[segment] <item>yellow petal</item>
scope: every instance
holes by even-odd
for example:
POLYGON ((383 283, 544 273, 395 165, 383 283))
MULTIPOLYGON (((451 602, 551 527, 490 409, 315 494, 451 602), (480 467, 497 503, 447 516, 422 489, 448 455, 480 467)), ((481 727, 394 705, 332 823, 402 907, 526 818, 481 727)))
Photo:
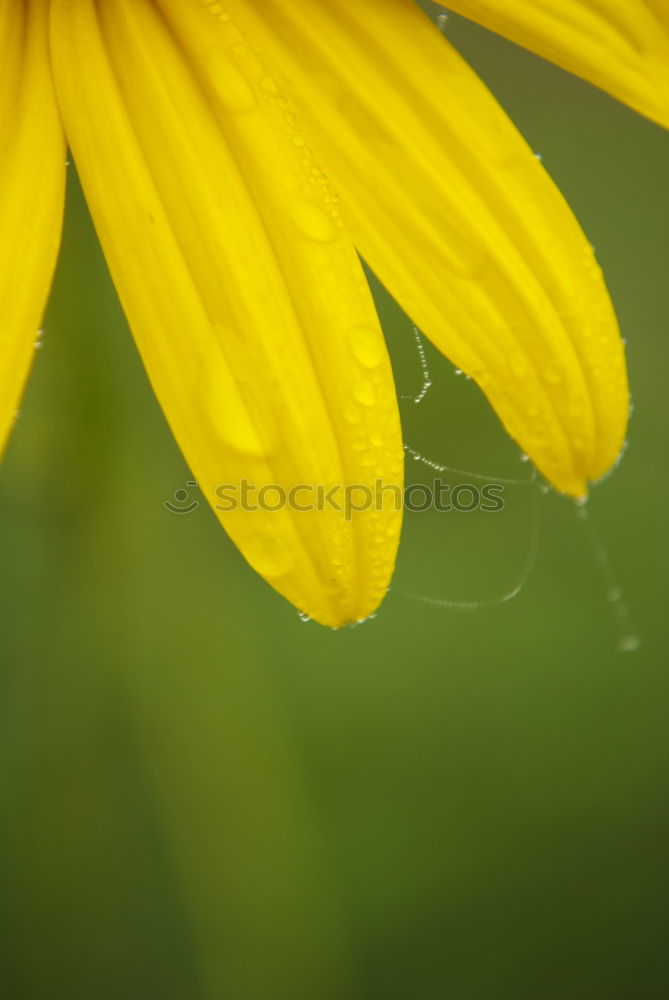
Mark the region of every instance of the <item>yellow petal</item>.
POLYGON ((669 128, 669 3, 665 0, 452 0, 450 8, 523 46, 596 85, 656 122, 669 128))
MULTIPOLYGON (((324 174, 304 145, 292 110, 275 100, 261 65, 232 24, 221 23, 213 32, 211 18, 198 4, 166 3, 162 11, 149 0, 53 0, 52 45, 57 90, 68 135, 106 257, 152 383, 176 437, 207 499, 223 508, 239 502, 242 479, 252 486, 306 487, 293 497, 301 507, 316 502, 315 488, 359 483, 370 486, 377 477, 401 484, 402 452, 396 397, 388 357, 364 275, 324 174)), ((336 625, 370 615, 385 594, 394 562, 401 517, 388 493, 382 511, 370 509, 346 519, 345 510, 217 510, 223 523, 252 566, 301 610, 325 624, 336 625)), ((268 490, 265 506, 278 506, 282 496, 268 490)), ((353 501, 362 506, 362 490, 353 501)))
POLYGON ((50 286, 60 238, 64 195, 65 167, 65 146, 55 102, 49 67, 47 40, 47 0, 29 3, 3 3, 0 8, 0 454, 10 431, 34 353, 36 338, 50 286))
POLYGON ((612 308, 592 251, 566 203, 518 132, 477 77, 411 0, 300 0, 266 0, 261 4, 240 0, 226 4, 226 17, 233 13, 276 68, 278 90, 295 95, 317 149, 327 162, 341 194, 360 252, 414 321, 452 361, 478 381, 508 429, 546 477, 565 493, 584 495, 587 480, 601 476, 615 460, 624 439, 628 406, 623 350, 612 308))

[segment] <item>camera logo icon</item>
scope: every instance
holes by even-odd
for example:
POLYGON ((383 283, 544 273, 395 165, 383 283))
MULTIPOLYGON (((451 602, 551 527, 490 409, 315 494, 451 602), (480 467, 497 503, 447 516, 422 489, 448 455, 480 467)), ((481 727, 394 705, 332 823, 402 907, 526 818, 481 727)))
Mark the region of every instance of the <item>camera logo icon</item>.
MULTIPOLYGON (((163 501, 163 506, 172 513, 177 514, 188 514, 199 508, 199 501, 195 499, 191 499, 188 489, 180 488, 175 491, 172 499, 163 501)), ((193 488, 197 488, 198 484, 194 481, 187 481, 186 487, 193 488)))

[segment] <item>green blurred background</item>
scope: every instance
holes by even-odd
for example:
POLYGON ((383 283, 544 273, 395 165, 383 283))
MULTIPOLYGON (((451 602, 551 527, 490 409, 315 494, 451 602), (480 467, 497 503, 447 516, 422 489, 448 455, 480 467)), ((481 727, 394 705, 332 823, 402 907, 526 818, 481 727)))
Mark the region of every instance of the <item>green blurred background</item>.
MULTIPOLYGON (((447 32, 497 94, 566 194, 599 254, 627 340, 635 405, 627 457, 613 476, 593 492, 589 509, 644 641, 637 653, 618 653, 620 630, 584 526, 568 500, 524 486, 508 488, 503 514, 413 514, 407 520, 394 587, 378 617, 362 627, 335 632, 302 622, 245 564, 203 504, 189 515, 171 515, 163 506, 190 478, 150 390, 113 292, 72 172, 63 255, 35 368, 2 472, 0 532, 2 551, 1 781, 2 975, 8 1000, 159 998, 166 1000, 391 1000, 409 997, 605 1000, 667 997, 669 682, 665 639, 669 476, 666 471, 669 155, 667 135, 593 89, 452 15, 447 32), (405 593, 483 603, 511 589, 521 574, 538 520, 539 548, 534 571, 516 600, 467 614, 418 602, 405 593)), ((529 474, 476 388, 428 348, 434 386, 421 406, 402 400, 406 441, 440 462, 497 477, 529 474)), ((410 323, 377 288, 400 393, 416 393, 422 381, 410 323)), ((429 482, 429 469, 410 463, 411 478, 429 482)))

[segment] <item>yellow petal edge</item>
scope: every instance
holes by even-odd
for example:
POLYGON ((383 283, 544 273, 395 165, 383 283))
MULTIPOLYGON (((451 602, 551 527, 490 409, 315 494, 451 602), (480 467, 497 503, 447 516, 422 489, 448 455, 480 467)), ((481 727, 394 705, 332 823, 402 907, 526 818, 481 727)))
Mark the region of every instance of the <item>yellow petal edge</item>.
MULTIPOLYGON (((286 491, 303 484, 299 505, 306 506, 318 486, 361 485, 372 489, 377 478, 401 486, 403 465, 397 402, 388 356, 364 274, 324 173, 302 139, 293 109, 277 99, 260 63, 232 23, 219 22, 214 32, 210 16, 198 5, 130 0, 53 0, 51 33, 55 78, 66 129, 103 249, 154 389, 199 485, 249 564, 308 616, 334 627, 372 614, 385 594, 394 565, 402 515, 390 493, 364 511, 269 509, 281 501, 275 490, 265 497, 267 509, 227 509, 233 486, 239 503, 242 480, 257 488, 274 484, 286 491)), ((360 490, 352 504, 365 503, 360 490)))
POLYGON ((500 34, 596 85, 657 123, 669 128, 669 3, 665 0, 454 0, 448 4, 451 9, 500 34))
POLYGON ((300 4, 287 0, 232 0, 224 6, 204 3, 215 19, 236 17, 249 38, 265 53, 276 74, 276 87, 296 100, 317 149, 330 168, 360 252, 419 328, 458 366, 478 382, 509 431, 547 479, 561 491, 578 497, 612 466, 624 441, 628 411, 627 381, 623 347, 611 303, 591 247, 565 201, 517 130, 475 74, 412 0, 301 0, 300 4))
POLYGON ((3 449, 15 419, 24 385, 34 356, 36 340, 51 283, 60 240, 65 186, 65 145, 52 87, 47 44, 47 0, 34 0, 30 3, 3 3, 0 7, 0 454, 3 449))

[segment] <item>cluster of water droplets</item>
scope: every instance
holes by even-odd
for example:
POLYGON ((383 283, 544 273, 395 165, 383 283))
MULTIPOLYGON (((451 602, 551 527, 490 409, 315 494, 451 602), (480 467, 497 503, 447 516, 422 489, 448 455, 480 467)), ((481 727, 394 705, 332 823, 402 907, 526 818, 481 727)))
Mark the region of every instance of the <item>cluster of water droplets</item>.
MULTIPOLYGON (((230 66, 230 86, 226 89, 228 106, 234 111, 251 112, 260 100, 273 107, 286 129, 313 192, 313 197, 299 195, 290 206, 290 215, 297 231, 310 242, 327 244, 335 241, 343 225, 337 196, 299 128, 297 116, 270 73, 261 79, 256 91, 251 87, 242 70, 237 72, 233 61, 230 66)), ((385 345, 377 330, 363 326, 353 326, 348 338, 352 356, 360 370, 352 389, 352 396, 344 410, 344 417, 351 426, 360 425, 361 434, 353 439, 352 450, 360 452, 360 465, 376 466, 385 442, 383 428, 379 426, 370 432, 363 414, 375 407, 378 401, 378 384, 373 375, 385 358, 385 345)), ((277 576, 291 569, 294 557, 280 537, 259 533, 249 555, 256 568, 266 576, 277 576)), ((593 534, 593 547, 599 567, 608 582, 608 595, 621 629, 620 650, 633 650, 641 641, 631 627, 629 612, 619 587, 612 582, 608 555, 593 534)), ((437 606, 469 610, 507 601, 518 594, 532 571, 538 544, 538 518, 533 515, 532 536, 528 558, 521 580, 499 599, 480 602, 460 602, 414 595, 409 596, 437 606)), ((541 374, 545 385, 557 398, 557 411, 576 425, 584 417, 584 401, 578 396, 556 392, 563 381, 563 373, 555 363, 549 363, 541 374)), ((536 472, 528 479, 492 477, 448 466, 426 457, 405 443, 405 454, 437 472, 449 472, 480 480, 494 480, 505 485, 536 486, 536 472)), ((383 528, 380 524, 371 530, 377 544, 370 550, 371 575, 381 580, 386 568, 381 534, 393 535, 399 532, 400 519, 391 520, 383 528)), ((432 385, 424 346, 418 330, 413 328, 423 382, 417 394, 401 396, 418 404, 423 401, 432 385)), ((520 383, 530 376, 530 362, 523 350, 509 352, 508 361, 510 374, 520 383)), ((535 424, 542 408, 529 395, 525 413, 534 429, 532 443, 542 450, 546 431, 535 424)), ((472 250, 459 255, 453 269, 466 276, 475 276, 482 265, 472 250)), ((248 429, 238 451, 268 452, 264 443, 259 443, 252 426, 243 420, 240 424, 248 429)), ((201 1, 210 13, 224 23, 233 19, 223 3, 201 1)), ((590 331, 593 347, 604 337, 605 317, 594 316, 590 331)), ((593 278, 598 276, 598 267, 592 253, 584 253, 583 266, 593 278)), ((338 560, 333 556, 333 585, 341 586, 338 561, 343 575, 344 555, 338 560)), ((446 29, 449 14, 445 11, 436 15, 436 22, 441 32, 446 29)), ((476 371, 476 380, 484 388, 491 380, 490 373, 476 371)), ((235 45, 233 54, 238 66, 246 56, 243 46, 235 45)), ((576 434, 571 437, 576 452, 585 448, 585 441, 576 434)), ((580 516, 588 523, 584 506, 578 508, 580 516)), ((239 425, 237 418, 225 421, 226 426, 239 425)), ((34 346, 41 347, 41 331, 34 346)))
MULTIPOLYGON (((222 24, 228 44, 227 88, 219 94, 229 111, 244 115, 260 111, 279 139, 275 178, 280 180, 281 199, 294 233, 314 246, 313 267, 329 268, 339 251, 336 245, 345 226, 341 216, 339 199, 300 126, 297 110, 263 56, 240 42, 248 41, 225 4, 202 1, 205 8, 222 24), (315 252, 320 243, 324 253, 315 252)), ((357 309, 351 309, 351 327, 342 331, 341 349, 350 351, 348 395, 342 406, 342 414, 350 429, 345 440, 350 443, 348 463, 362 483, 377 467, 387 468, 388 441, 394 437, 387 428, 383 395, 388 381, 382 367, 387 360, 386 346, 380 330, 354 320, 357 309)), ((232 391, 230 404, 224 405, 216 427, 227 443, 243 457, 254 459, 271 458, 272 451, 262 425, 272 423, 272 413, 256 412, 262 401, 247 400, 245 384, 239 400, 232 391)), ((353 599, 348 581, 352 559, 352 527, 331 516, 328 520, 328 570, 323 585, 331 591, 333 599, 344 606, 353 599)), ((397 534, 400 526, 382 512, 365 511, 366 571, 370 588, 384 586, 388 571, 387 536, 397 534)), ((274 578, 290 569, 288 554, 279 534, 275 536, 263 528, 243 541, 248 559, 263 575, 274 578)), ((213 370, 208 377, 215 399, 226 380, 213 370)))
POLYGON ((417 394, 413 395, 409 394, 402 394, 399 399, 411 399, 415 404, 419 404, 424 400, 432 385, 424 343, 420 333, 416 326, 413 326, 413 333, 416 345, 422 377, 422 384, 417 394))

